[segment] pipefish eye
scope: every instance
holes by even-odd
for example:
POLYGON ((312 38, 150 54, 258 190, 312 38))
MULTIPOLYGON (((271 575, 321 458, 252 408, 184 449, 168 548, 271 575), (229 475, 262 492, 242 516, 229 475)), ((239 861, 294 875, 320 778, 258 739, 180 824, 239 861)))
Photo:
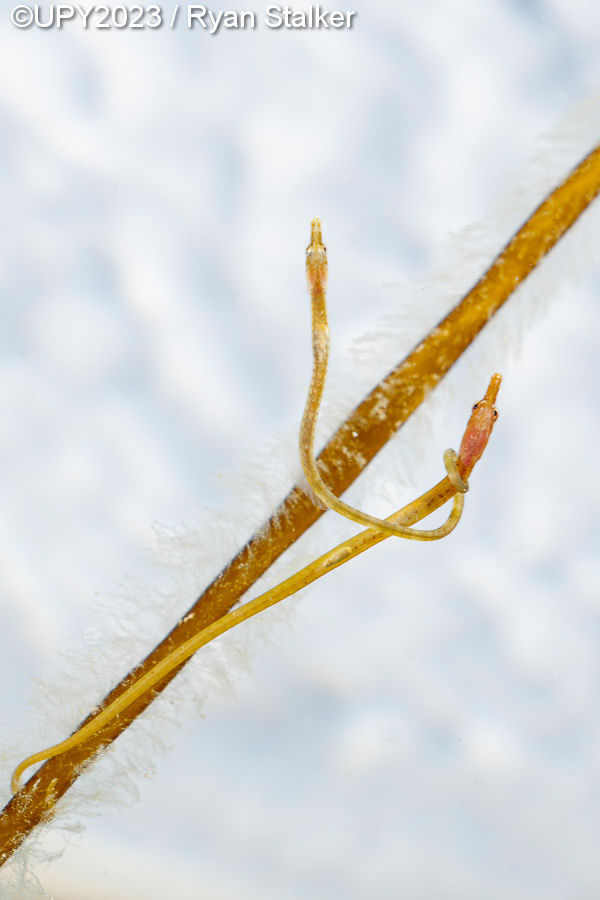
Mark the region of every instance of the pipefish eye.
POLYGON ((473 405, 472 410, 474 411, 478 409, 479 403, 477 402, 473 405))
POLYGON ((493 417, 495 421, 497 419, 499 415, 498 410, 494 408, 493 413, 493 417))

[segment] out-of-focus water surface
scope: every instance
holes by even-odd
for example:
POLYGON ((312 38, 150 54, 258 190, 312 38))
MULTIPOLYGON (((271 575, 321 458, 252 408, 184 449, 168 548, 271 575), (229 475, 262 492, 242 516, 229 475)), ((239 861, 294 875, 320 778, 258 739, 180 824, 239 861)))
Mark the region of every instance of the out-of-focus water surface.
MULTIPOLYGON (((599 140, 600 105, 577 106, 598 93, 600 13, 588 2, 386 3, 359 3, 352 30, 268 30, 258 6, 256 30, 207 32, 164 24, 160 30, 16 29, 5 10, 0 35, 1 106, 0 513, 2 787, 20 757, 60 739, 177 617, 298 476, 294 434, 310 372, 310 339, 303 267, 310 218, 321 216, 329 249, 332 362, 324 434, 455 300, 541 198, 546 187, 599 140), (183 565, 161 596, 152 559, 153 526, 195 522, 166 552, 183 565), (371 340, 347 348, 366 331, 371 340)), ((200 662, 139 732, 89 775, 28 862, 48 894, 59 900, 319 898, 588 898, 600 892, 596 839, 600 825, 598 415, 599 258, 592 210, 533 285, 512 300, 500 327, 451 374, 451 387, 377 459, 350 498, 384 515, 440 478, 442 450, 457 444, 471 405, 494 370, 504 371, 499 424, 467 498, 464 522, 451 538, 436 545, 389 541, 223 644, 221 665, 234 681, 235 697, 224 698, 215 664, 200 662), (206 718, 198 717, 191 697, 207 694, 206 718), (153 747, 159 737, 172 746, 164 755, 153 747)), ((334 520, 301 546, 299 563, 355 530, 334 520)))

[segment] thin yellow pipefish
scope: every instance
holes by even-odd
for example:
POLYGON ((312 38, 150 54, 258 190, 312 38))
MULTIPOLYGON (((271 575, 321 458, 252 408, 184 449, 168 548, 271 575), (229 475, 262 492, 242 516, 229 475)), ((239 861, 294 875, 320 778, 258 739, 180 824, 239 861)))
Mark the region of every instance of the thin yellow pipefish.
MULTIPOLYGON (((20 778, 26 769, 37 763, 59 755, 82 744, 124 711, 141 696, 150 690, 168 674, 179 667, 200 648, 232 628, 284 599, 388 537, 389 529, 377 527, 363 532, 337 546, 275 587, 219 619, 179 646, 142 676, 116 699, 66 740, 26 758, 14 771, 11 782, 12 791, 16 794, 20 789, 20 778)), ((408 524, 422 519, 453 496, 453 507, 446 525, 446 533, 450 533, 459 521, 463 507, 463 498, 468 486, 467 478, 484 451, 498 414, 494 404, 502 378, 496 373, 491 380, 484 398, 474 406, 462 439, 458 456, 451 451, 445 453, 453 461, 447 476, 429 491, 389 517, 385 524, 408 524)))

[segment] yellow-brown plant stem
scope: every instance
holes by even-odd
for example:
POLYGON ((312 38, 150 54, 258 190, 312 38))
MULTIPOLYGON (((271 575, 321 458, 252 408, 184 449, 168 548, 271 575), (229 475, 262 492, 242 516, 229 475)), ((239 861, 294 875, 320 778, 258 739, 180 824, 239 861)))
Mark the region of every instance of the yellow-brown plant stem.
MULTIPOLYGON (((341 495, 456 361, 488 321, 580 215, 600 191, 600 148, 595 148, 543 202, 501 252, 483 276, 441 323, 367 396, 340 427, 320 455, 323 474, 334 493, 341 495)), ((105 706, 180 643, 225 614, 278 557, 323 513, 300 488, 294 488, 265 524, 207 588, 167 637, 110 692, 98 709, 105 706)), ((46 762, 8 803, 0 817, 0 865, 6 861, 37 824, 51 816, 57 800, 62 797, 100 747, 112 742, 149 704, 155 695, 177 674, 178 668, 87 742, 46 762)))

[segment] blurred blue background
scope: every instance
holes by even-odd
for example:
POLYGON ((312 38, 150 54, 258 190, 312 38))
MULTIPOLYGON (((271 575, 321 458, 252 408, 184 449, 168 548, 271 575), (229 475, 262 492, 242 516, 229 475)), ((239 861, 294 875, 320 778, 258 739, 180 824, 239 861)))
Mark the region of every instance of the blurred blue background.
MULTIPOLYGON (((583 0, 357 4, 352 30, 203 32, 184 28, 132 31, 15 29, 6 4, 0 34, 1 319, 0 324, 0 510, 2 801, 13 766, 25 755, 60 739, 185 610, 297 479, 296 432, 311 369, 309 315, 303 268, 310 218, 320 215, 329 252, 332 359, 322 437, 465 291, 547 190, 599 140, 599 8, 583 0), (157 568, 154 523, 162 524, 157 568)), ((53 825, 0 874, 24 898, 40 895, 32 876, 57 900, 320 898, 588 898, 600 892, 596 842, 600 825, 598 425, 599 271, 597 212, 591 209, 427 406, 383 453, 347 497, 385 515, 442 476, 441 451, 458 443, 471 406, 495 369, 504 372, 499 425, 473 481, 460 529, 438 545, 388 541, 199 658, 139 727, 82 779, 53 825)), ((285 574, 356 529, 327 516, 278 567, 285 574)))

